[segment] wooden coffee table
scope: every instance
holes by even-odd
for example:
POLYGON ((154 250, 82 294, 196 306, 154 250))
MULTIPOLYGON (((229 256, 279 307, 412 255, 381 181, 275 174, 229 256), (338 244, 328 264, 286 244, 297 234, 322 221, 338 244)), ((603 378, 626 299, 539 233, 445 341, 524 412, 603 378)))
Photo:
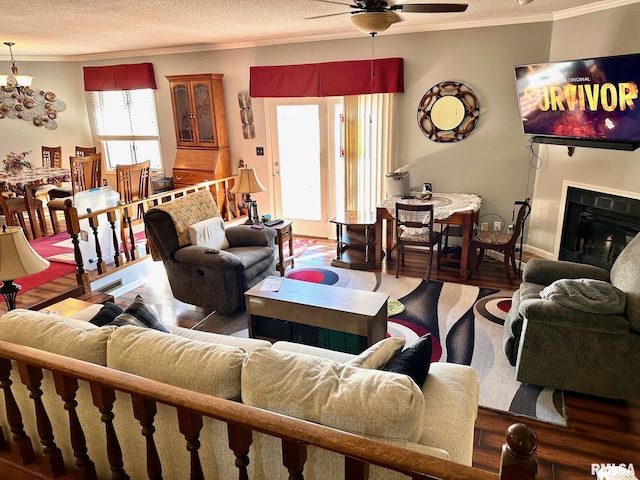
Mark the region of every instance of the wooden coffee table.
POLYGON ((271 277, 248 290, 245 294, 249 336, 253 338, 261 338, 271 341, 284 340, 353 353, 359 353, 376 342, 387 337, 387 307, 388 295, 379 293, 313 283, 285 278, 277 278, 283 282, 278 292, 262 290, 264 283, 275 277, 271 277))

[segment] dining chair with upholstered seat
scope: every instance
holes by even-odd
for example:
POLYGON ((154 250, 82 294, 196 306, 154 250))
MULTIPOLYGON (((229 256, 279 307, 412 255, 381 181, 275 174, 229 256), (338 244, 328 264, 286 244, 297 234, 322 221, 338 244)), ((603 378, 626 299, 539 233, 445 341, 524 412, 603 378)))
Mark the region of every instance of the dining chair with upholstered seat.
POLYGON ((121 220, 121 238, 123 243, 129 243, 130 249, 123 245, 123 249, 128 260, 131 260, 135 255, 135 239, 133 229, 133 225, 142 223, 145 211, 145 207, 142 203, 136 208, 136 212, 132 212, 126 204, 149 197, 150 193, 150 160, 136 164, 116 165, 116 170, 117 190, 120 196, 121 204, 126 206, 123 209, 123 217, 121 220), (128 242, 125 240, 129 238, 128 242))
MULTIPOLYGON (((11 226, 19 224, 25 232, 27 231, 24 213, 29 217, 29 209, 26 198, 23 196, 8 197, 4 195, 0 195, 0 207, 5 218, 6 224, 11 226)), ((36 230, 38 223, 43 232, 46 231, 43 203, 38 199, 33 199, 36 214, 39 219, 29 218, 31 232, 34 239, 38 237, 36 230)))
POLYGON ((442 238, 442 234, 438 231, 434 231, 434 217, 432 204, 406 204, 398 202, 395 205, 396 239, 397 256, 396 261, 396 278, 398 277, 400 261, 405 266, 405 250, 407 246, 411 250, 423 250, 428 249, 429 258, 426 275, 426 280, 429 281, 433 263, 434 247, 438 245, 438 252, 436 256, 437 265, 437 269, 440 269, 440 254, 442 238))
MULTIPOLYGON (((520 261, 517 266, 515 256, 516 248, 516 244, 523 231, 525 222, 531 211, 530 199, 528 198, 523 201, 519 201, 514 204, 514 218, 516 205, 520 205, 514 227, 513 232, 493 231, 486 231, 480 230, 470 243, 471 255, 471 266, 469 278, 478 269, 484 258, 486 250, 491 250, 502 253, 504 257, 503 261, 506 276, 509 284, 513 286, 512 269, 514 278, 519 278, 520 261)), ((520 245, 520 252, 522 249, 522 245, 520 245)))
POLYGON ((54 234, 57 233, 57 212, 65 209, 65 201, 68 197, 72 199, 75 194, 82 191, 98 188, 102 186, 102 159, 101 152, 84 157, 70 157, 72 195, 65 197, 51 199, 48 204, 49 212, 53 228, 54 234))
MULTIPOLYGON (((74 194, 73 190, 72 185, 66 184, 66 185, 49 191, 49 199, 60 198, 65 198, 74 194)), ((97 147, 87 147, 75 146, 75 157, 86 157, 97 153, 97 147)))

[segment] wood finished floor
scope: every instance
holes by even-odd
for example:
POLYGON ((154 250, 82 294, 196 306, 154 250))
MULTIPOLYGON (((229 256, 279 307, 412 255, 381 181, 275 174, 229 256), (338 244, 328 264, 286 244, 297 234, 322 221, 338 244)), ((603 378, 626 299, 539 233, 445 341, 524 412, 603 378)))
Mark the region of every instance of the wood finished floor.
MULTIPOLYGON (((623 402, 565 392, 565 399, 569 421, 567 428, 555 426, 481 408, 476 423, 473 463, 475 467, 497 472, 501 446, 504 442, 504 433, 508 426, 517 422, 526 423, 535 429, 538 435, 539 480, 582 480, 596 477, 592 473, 592 463, 632 464, 640 470, 640 401, 623 402)), ((159 274, 153 276, 154 280, 116 299, 116 303, 126 307, 139 293, 165 322, 189 328, 197 324, 207 313, 198 308, 174 300, 161 264, 157 263, 159 274)), ((478 272, 465 283, 486 287, 514 291, 518 285, 509 286, 505 277, 502 262, 484 261, 478 272)), ((18 296, 18 307, 24 307, 42 301, 75 284, 75 277, 70 275, 18 296)), ((325 240, 318 240, 317 244, 305 252, 300 258, 300 264, 321 266, 329 264, 335 255, 335 243, 325 240)), ((400 269, 400 275, 420 277, 424 276, 424 260, 417 255, 408 254, 405 266, 400 269)), ((460 282, 455 268, 443 266, 440 271, 433 270, 432 279, 451 282, 460 282)), ((394 274, 395 264, 393 260, 383 262, 381 272, 394 274)), ((0 313, 6 311, 5 302, 1 302, 0 313)))

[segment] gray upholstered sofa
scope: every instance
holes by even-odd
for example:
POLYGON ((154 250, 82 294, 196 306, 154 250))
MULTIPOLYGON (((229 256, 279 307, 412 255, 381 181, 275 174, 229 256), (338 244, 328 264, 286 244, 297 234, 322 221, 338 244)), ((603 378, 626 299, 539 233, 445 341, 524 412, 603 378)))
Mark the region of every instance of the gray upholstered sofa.
POLYGON ((268 276, 276 274, 275 263, 276 257, 274 245, 275 231, 268 227, 257 229, 242 225, 225 228, 216 203, 211 193, 206 190, 187 195, 150 209, 144 216, 145 228, 150 249, 154 260, 162 260, 164 265, 173 295, 178 300, 201 307, 208 312, 216 311, 226 315, 232 313, 244 304, 244 292, 268 276), (208 226, 204 225, 205 240, 213 240, 214 243, 195 244, 193 226, 205 224, 214 218, 221 221, 216 224, 221 237, 214 239, 206 235, 208 226))
MULTIPOLYGON (((531 259, 523 269, 523 282, 513 296, 512 306, 504 325, 504 350, 512 365, 516 365, 518 381, 612 398, 632 398, 640 394, 640 296, 640 234, 638 234, 618 256, 610 272, 595 266, 562 261, 531 259), (560 279, 591 279, 609 282, 623 293, 621 297, 625 300, 622 313, 603 313, 610 305, 593 306, 592 312, 566 306, 552 299, 541 299, 541 291, 560 279)), ((619 303, 613 298, 606 298, 605 303, 619 303)), ((577 292, 569 301, 580 301, 577 292)))

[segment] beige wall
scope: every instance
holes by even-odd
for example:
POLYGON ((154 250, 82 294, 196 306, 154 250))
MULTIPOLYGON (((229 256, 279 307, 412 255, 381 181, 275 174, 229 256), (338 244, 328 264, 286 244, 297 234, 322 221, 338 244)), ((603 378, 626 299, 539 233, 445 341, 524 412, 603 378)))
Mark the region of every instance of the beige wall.
MULTIPOLYGON (((537 174, 529 233, 527 241, 535 252, 557 259, 560 230, 559 218, 563 213, 563 186, 564 182, 604 187, 604 191, 621 191, 640 198, 640 150, 633 152, 606 150, 590 148, 576 148, 574 155, 569 158, 566 147, 556 146, 541 146, 539 150, 542 165, 537 174)), ((640 32, 635 21, 640 15, 640 3, 607 11, 554 22, 551 40, 550 59, 556 61, 571 59, 634 53, 640 52, 640 32)))
MULTIPOLYGON (((60 113, 57 119, 57 129, 53 130, 35 126, 31 123, 23 120, 6 118, 0 119, 0 160, 11 150, 21 151, 32 150, 31 160, 35 165, 39 165, 41 161, 41 146, 62 146, 63 161, 68 165, 68 157, 73 154, 76 145, 92 145, 92 140, 83 93, 82 77, 76 62, 22 62, 18 56, 16 60, 21 73, 33 76, 32 88, 36 91, 50 91, 66 103, 66 110, 60 113)), ((8 73, 9 63, 4 61, 0 67, 0 73, 8 73)))
MULTIPOLYGON (((541 254, 552 255, 555 243, 561 184, 566 178, 589 184, 599 183, 639 192, 640 153, 619 152, 581 148, 569 159, 566 147, 544 146, 538 150, 543 162, 538 171, 529 167, 528 137, 523 134, 519 118, 513 66, 522 64, 561 59, 639 51, 640 37, 630 20, 640 14, 640 4, 594 14, 553 22, 399 35, 381 35, 372 40, 367 36, 353 39, 181 54, 146 55, 137 57, 84 62, 42 63, 18 62, 22 72, 35 75, 34 86, 46 85, 67 102, 68 108, 61 116, 58 131, 46 131, 16 120, 0 119, 0 127, 7 128, 0 139, 0 150, 30 148, 34 150, 57 139, 67 153, 75 144, 90 142, 90 124, 83 100, 89 97, 82 94, 82 66, 142 62, 153 62, 158 86, 156 94, 165 171, 170 176, 176 148, 167 75, 212 72, 224 73, 225 100, 233 170, 241 159, 255 167, 264 184, 268 183, 271 146, 266 136, 263 99, 252 99, 257 138, 246 141, 242 136, 237 94, 249 90, 249 67, 253 65, 274 65, 371 58, 373 48, 375 58, 401 56, 405 63, 405 93, 399 96, 397 166, 410 164, 413 186, 429 180, 437 191, 478 193, 484 199, 480 215, 491 224, 496 220, 511 221, 513 201, 533 196, 533 210, 527 242, 541 254), (463 141, 448 144, 432 142, 423 135, 417 124, 417 106, 425 91, 437 83, 446 80, 460 81, 472 88, 480 100, 480 117, 475 131, 463 141), (256 146, 265 146, 265 157, 256 157, 256 146)), ((271 211, 269 192, 254 195, 260 204, 261 214, 271 211)))
MULTIPOLYGON (((266 137, 263 99, 252 99, 257 138, 247 141, 242 136, 237 94, 249 89, 249 67, 253 65, 275 65, 372 58, 372 46, 375 58, 400 56, 404 58, 405 72, 405 92, 398 97, 398 144, 396 166, 411 165, 412 186, 430 180, 436 191, 477 193, 483 197, 482 214, 491 224, 502 217, 509 224, 514 200, 524 199, 533 189, 532 181, 528 184, 528 165, 527 138, 522 134, 515 91, 514 65, 545 60, 548 56, 551 26, 548 22, 490 28, 482 28, 400 35, 382 35, 375 38, 373 44, 369 36, 349 40, 317 42, 243 49, 129 58, 127 62, 153 62, 158 85, 157 102, 165 168, 169 175, 176 149, 168 84, 164 75, 184 73, 224 72, 225 99, 233 169, 241 158, 257 169, 260 177, 265 184, 269 181, 270 142, 266 137), (474 90, 480 101, 480 117, 475 131, 463 141, 447 144, 433 142, 423 135, 417 124, 417 107, 424 93, 437 83, 448 80, 463 82, 474 90), (265 146, 265 157, 255 156, 255 146, 265 146)), ((262 213, 271 211, 269 192, 255 195, 262 213)), ((118 63, 114 60, 84 63, 94 65, 118 63)))

